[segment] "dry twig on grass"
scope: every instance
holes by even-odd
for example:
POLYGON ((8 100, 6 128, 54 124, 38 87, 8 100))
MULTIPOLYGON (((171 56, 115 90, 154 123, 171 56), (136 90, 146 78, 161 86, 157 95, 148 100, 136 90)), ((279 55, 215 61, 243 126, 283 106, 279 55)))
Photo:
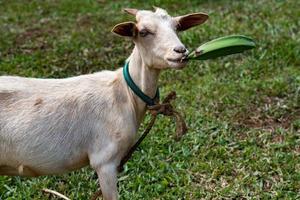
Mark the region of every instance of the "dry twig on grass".
POLYGON ((70 199, 64 195, 60 193, 53 190, 47 189, 45 188, 41 190, 43 191, 43 192, 52 194, 57 196, 63 199, 68 200, 72 200, 70 199))

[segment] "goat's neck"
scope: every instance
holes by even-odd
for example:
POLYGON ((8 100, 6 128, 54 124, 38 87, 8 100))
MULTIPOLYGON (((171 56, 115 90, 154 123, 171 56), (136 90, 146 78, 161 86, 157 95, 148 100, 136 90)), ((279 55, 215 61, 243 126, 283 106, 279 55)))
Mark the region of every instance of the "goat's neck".
MULTIPOLYGON (((129 59, 129 72, 133 80, 138 87, 147 95, 152 98, 155 96, 157 88, 158 81, 158 77, 160 72, 160 70, 156 69, 146 65, 136 45, 129 59)), ((137 122, 140 123, 143 118, 145 114, 146 109, 146 105, 144 101, 143 101, 136 95, 132 92, 132 97, 134 101, 134 105, 137 119, 137 122)))

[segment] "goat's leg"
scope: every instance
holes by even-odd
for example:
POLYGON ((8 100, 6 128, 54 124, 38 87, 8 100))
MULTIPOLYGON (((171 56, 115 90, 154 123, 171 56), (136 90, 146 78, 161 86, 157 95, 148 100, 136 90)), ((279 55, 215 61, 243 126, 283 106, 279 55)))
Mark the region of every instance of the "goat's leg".
POLYGON ((103 197, 104 200, 116 200, 118 199, 117 186, 117 169, 115 164, 107 164, 100 166, 95 169, 98 175, 99 182, 103 197))

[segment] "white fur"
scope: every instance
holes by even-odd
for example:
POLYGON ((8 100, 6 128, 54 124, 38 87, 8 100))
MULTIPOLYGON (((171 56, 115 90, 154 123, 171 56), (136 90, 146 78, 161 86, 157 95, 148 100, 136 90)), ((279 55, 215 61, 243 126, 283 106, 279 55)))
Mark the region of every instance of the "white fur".
MULTIPOLYGON (((145 113, 146 108, 145 103, 135 96, 124 80, 121 69, 114 71, 103 71, 98 73, 63 79, 41 79, 4 76, 0 78, 0 175, 11 175, 34 176, 64 173, 73 170, 90 165, 97 171, 104 199, 117 199, 117 173, 116 169, 121 159, 136 140, 136 133, 145 113)), ((138 11, 136 28, 147 26, 155 31, 155 35, 150 35, 144 38, 137 36, 133 38, 135 47, 130 57, 130 73, 135 82, 148 96, 154 96, 157 86, 158 77, 160 70, 167 67, 174 68, 182 68, 186 63, 169 62, 166 58, 180 59, 185 55, 174 52, 173 48, 178 45, 182 45, 175 32, 176 23, 164 10, 160 9, 155 13, 148 11, 138 11)))

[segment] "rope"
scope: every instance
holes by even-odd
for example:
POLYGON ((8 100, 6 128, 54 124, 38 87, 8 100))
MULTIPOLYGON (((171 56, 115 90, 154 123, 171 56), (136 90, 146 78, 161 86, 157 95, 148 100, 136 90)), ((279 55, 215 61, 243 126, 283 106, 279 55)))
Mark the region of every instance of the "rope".
MULTIPOLYGON (((122 172, 124 168, 125 163, 131 158, 133 154, 148 134, 152 128, 155 122, 158 115, 161 114, 165 116, 174 117, 175 117, 176 125, 176 130, 175 141, 179 141, 183 135, 187 132, 187 128, 186 123, 185 123, 183 118, 178 111, 175 110, 171 104, 171 100, 172 101, 176 99, 176 92, 172 90, 163 101, 162 104, 158 103, 152 106, 147 106, 148 111, 151 115, 151 119, 142 135, 141 136, 138 140, 130 149, 127 153, 122 159, 118 167, 118 172, 122 172)), ((98 196, 102 195, 101 194, 101 190, 98 190, 93 196, 90 200, 96 200, 98 196)))

